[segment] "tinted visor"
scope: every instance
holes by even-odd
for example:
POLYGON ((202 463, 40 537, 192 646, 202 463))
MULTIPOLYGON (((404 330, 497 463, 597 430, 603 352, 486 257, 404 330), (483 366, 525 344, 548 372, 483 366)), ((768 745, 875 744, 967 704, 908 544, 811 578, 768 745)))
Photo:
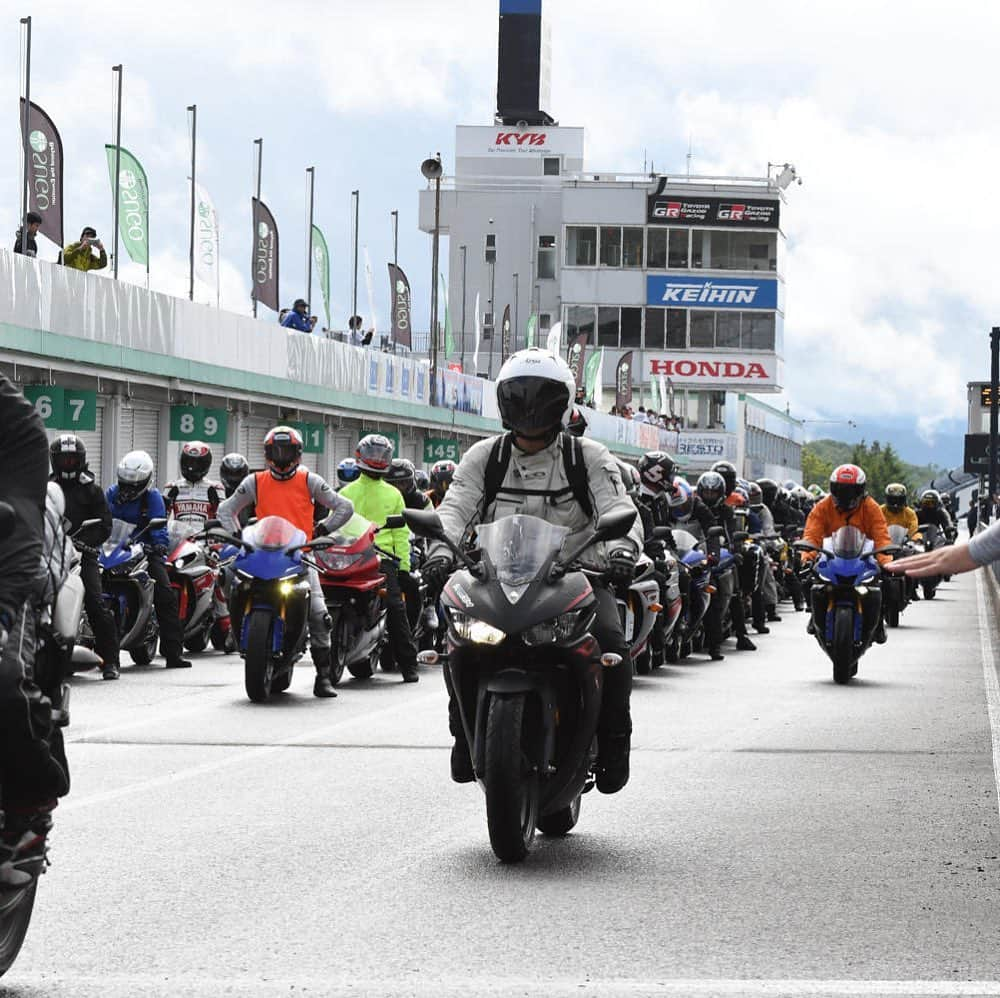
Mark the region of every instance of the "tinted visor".
POLYGON ((290 440, 275 440, 268 446, 266 456, 277 468, 282 469, 288 468, 300 458, 301 449, 298 444, 290 440))
POLYGON ((860 502, 865 492, 865 486, 861 484, 834 482, 831 485, 830 492, 839 508, 848 510, 856 507, 860 502))
POLYGON ((76 475, 83 471, 85 463, 83 456, 77 452, 71 451, 69 452, 56 452, 51 455, 51 463, 53 471, 60 475, 76 475))
POLYGON ((542 438, 560 427, 570 400, 566 385, 552 379, 526 376, 504 380, 497 388, 497 402, 503 425, 515 433, 528 438, 542 438))

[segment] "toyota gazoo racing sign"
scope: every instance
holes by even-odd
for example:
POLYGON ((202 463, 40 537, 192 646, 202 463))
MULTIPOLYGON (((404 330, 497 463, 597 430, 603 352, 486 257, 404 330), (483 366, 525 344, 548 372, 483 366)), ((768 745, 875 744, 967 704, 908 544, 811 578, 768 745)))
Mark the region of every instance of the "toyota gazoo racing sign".
POLYGON ((647 275, 647 304, 680 307, 751 310, 755 309, 774 310, 778 308, 778 281, 774 279, 760 279, 647 275))
POLYGON ((725 388, 745 388, 755 391, 780 391, 783 372, 781 362, 775 354, 766 352, 739 354, 731 353, 686 351, 682 352, 645 352, 645 380, 664 376, 683 386, 715 386, 725 388))

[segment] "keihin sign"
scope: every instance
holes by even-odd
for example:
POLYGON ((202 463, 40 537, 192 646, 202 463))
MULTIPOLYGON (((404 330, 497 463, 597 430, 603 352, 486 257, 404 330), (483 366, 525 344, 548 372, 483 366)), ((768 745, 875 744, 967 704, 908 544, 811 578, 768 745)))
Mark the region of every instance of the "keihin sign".
POLYGON ((647 305, 724 309, 752 309, 773 310, 778 307, 778 283, 776 279, 756 279, 711 277, 647 275, 647 305))
POLYGON ((737 389, 766 392, 782 390, 783 364, 776 354, 766 352, 738 354, 711 352, 687 352, 645 352, 644 357, 644 380, 664 376, 679 386, 712 387, 732 390, 737 389))

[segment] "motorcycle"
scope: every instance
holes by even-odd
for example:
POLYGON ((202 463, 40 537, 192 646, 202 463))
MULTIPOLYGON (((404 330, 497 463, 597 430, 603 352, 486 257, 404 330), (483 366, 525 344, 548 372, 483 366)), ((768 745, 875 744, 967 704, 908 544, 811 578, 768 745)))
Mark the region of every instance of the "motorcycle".
MULTIPOLYGON (((894 628, 899 626, 900 615, 906 608, 910 601, 911 586, 915 587, 916 582, 903 575, 890 574, 882 578, 883 605, 883 614, 886 625, 894 628)), ((887 528, 893 545, 898 549, 897 559, 918 554, 918 549, 911 540, 907 528, 895 523, 887 528)))
POLYGON ((675 527, 672 532, 679 563, 679 571, 688 575, 687 599, 683 600, 677 622, 665 646, 665 658, 668 663, 674 663, 701 649, 703 642, 703 633, 704 618, 715 591, 711 584, 709 560, 698 539, 688 531, 675 527))
MULTIPOLYGON (((942 531, 936 524, 929 523, 920 526, 920 531, 923 538, 925 552, 929 552, 945 545, 947 541, 942 531)), ((921 580, 924 599, 930 600, 935 597, 938 586, 944 581, 940 575, 923 577, 921 580)))
POLYGON ((214 558, 198 539, 202 535, 203 525, 175 519, 170 521, 168 528, 169 543, 166 564, 168 579, 177 596, 178 612, 185 647, 192 652, 202 652, 207 647, 216 618, 215 609, 218 569, 214 558))
MULTIPOLYGON (((737 588, 736 572, 738 567, 735 555, 722 545, 726 530, 721 525, 707 529, 705 545, 711 570, 711 583, 715 592, 714 598, 721 600, 721 640, 725 640, 732 635, 732 600, 737 588)), ((733 543, 740 544, 747 539, 747 534, 741 532, 734 534, 733 543)))
POLYGON ((495 854, 504 863, 521 862, 529 853, 536 830, 555 837, 567 834, 578 822, 582 794, 591 788, 604 668, 628 667, 617 654, 602 653, 590 633, 597 601, 587 572, 573 569, 574 562, 594 543, 625 537, 637 516, 635 509, 603 515, 592 534, 566 554, 562 551, 570 531, 532 516, 514 515, 476 527, 477 549, 468 554, 446 535, 436 512, 407 510, 402 515, 413 533, 447 544, 462 565, 444 586, 441 599, 448 625, 448 654, 425 650, 418 659, 429 665, 443 660, 471 750, 474 771, 484 791, 490 842, 495 854))
POLYGON ((855 526, 840 527, 821 547, 799 540, 794 546, 799 550, 819 553, 813 568, 814 583, 826 596, 826 607, 822 615, 812 614, 816 640, 832 662, 834 683, 843 685, 856 675, 860 658, 870 646, 881 611, 880 569, 875 555, 899 551, 894 545, 874 550, 871 540, 855 526), (863 603, 872 596, 867 612, 863 603), (879 606, 873 605, 876 596, 879 606))
POLYGON ((136 665, 150 665, 155 654, 159 635, 159 627, 153 607, 154 582, 147 569, 148 556, 141 540, 143 535, 166 525, 166 518, 154 518, 144 529, 136 531, 135 525, 120 519, 114 520, 111 535, 102 545, 99 553, 104 598, 113 614, 119 635, 119 648, 128 651, 136 665))
POLYGON ((366 679, 371 677, 387 649, 386 608, 383 600, 385 577, 381 572, 380 555, 375 544, 378 531, 373 523, 355 513, 336 533, 327 538, 330 544, 316 552, 314 556, 332 625, 331 638, 331 681, 335 686, 341 681, 345 668, 357 679, 366 679))
POLYGON ((645 675, 651 673, 652 663, 651 640, 657 616, 664 608, 659 601, 660 591, 659 584, 654 575, 653 561, 644 553, 637 559, 634 579, 626 591, 616 588, 615 594, 624 633, 630 652, 630 664, 636 674, 645 675))
MULTIPOLYGON (((305 533, 281 517, 269 515, 244 528, 239 536, 220 531, 218 521, 209 521, 206 525, 208 538, 227 542, 237 548, 233 562, 234 582, 230 597, 230 614, 239 652, 244 661, 245 692, 253 703, 266 702, 272 694, 284 692, 290 684, 294 666, 305 650, 310 602, 310 587, 306 567, 316 567, 304 554, 329 546, 332 542, 328 537, 307 541, 305 533)), ((223 549, 226 556, 234 552, 223 549)))

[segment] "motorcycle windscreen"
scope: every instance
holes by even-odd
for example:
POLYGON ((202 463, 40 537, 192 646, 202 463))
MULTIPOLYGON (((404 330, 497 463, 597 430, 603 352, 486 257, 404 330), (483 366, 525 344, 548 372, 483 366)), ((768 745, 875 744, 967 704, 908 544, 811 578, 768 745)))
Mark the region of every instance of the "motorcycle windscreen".
POLYGON ((134 524, 122 519, 114 518, 112 525, 112 529, 108 538, 103 542, 102 547, 103 552, 107 555, 111 554, 120 546, 127 547, 133 532, 137 529, 134 524))
POLYGON ((482 524, 476 528, 479 545, 496 569, 497 578, 501 583, 512 586, 523 585, 533 580, 553 552, 559 551, 570 532, 568 528, 555 525, 536 517, 515 514, 488 524, 482 524))
POLYGON ((833 551, 836 557, 843 559, 857 559, 865 552, 866 546, 870 551, 873 547, 871 540, 858 528, 853 526, 845 526, 838 529, 833 535, 829 542, 829 549, 833 551))
POLYGON ((907 543, 909 536, 907 528, 899 524, 889 525, 889 536, 894 546, 902 546, 907 543))
POLYGON ((327 536, 333 541, 333 546, 347 548, 354 548, 358 541, 366 537, 375 526, 371 521, 355 512, 349 521, 339 528, 336 533, 327 536))
POLYGON ((305 533, 283 518, 278 516, 267 516, 243 530, 242 538, 257 549, 266 550, 284 550, 289 547, 303 544, 307 541, 305 533))
POLYGON ((201 528, 199 525, 184 520, 171 519, 167 527, 168 533, 170 551, 174 551, 179 545, 200 532, 201 528))
POLYGON ((674 541, 678 552, 682 557, 688 554, 696 548, 699 542, 697 538, 689 531, 677 528, 673 528, 672 532, 674 541))

